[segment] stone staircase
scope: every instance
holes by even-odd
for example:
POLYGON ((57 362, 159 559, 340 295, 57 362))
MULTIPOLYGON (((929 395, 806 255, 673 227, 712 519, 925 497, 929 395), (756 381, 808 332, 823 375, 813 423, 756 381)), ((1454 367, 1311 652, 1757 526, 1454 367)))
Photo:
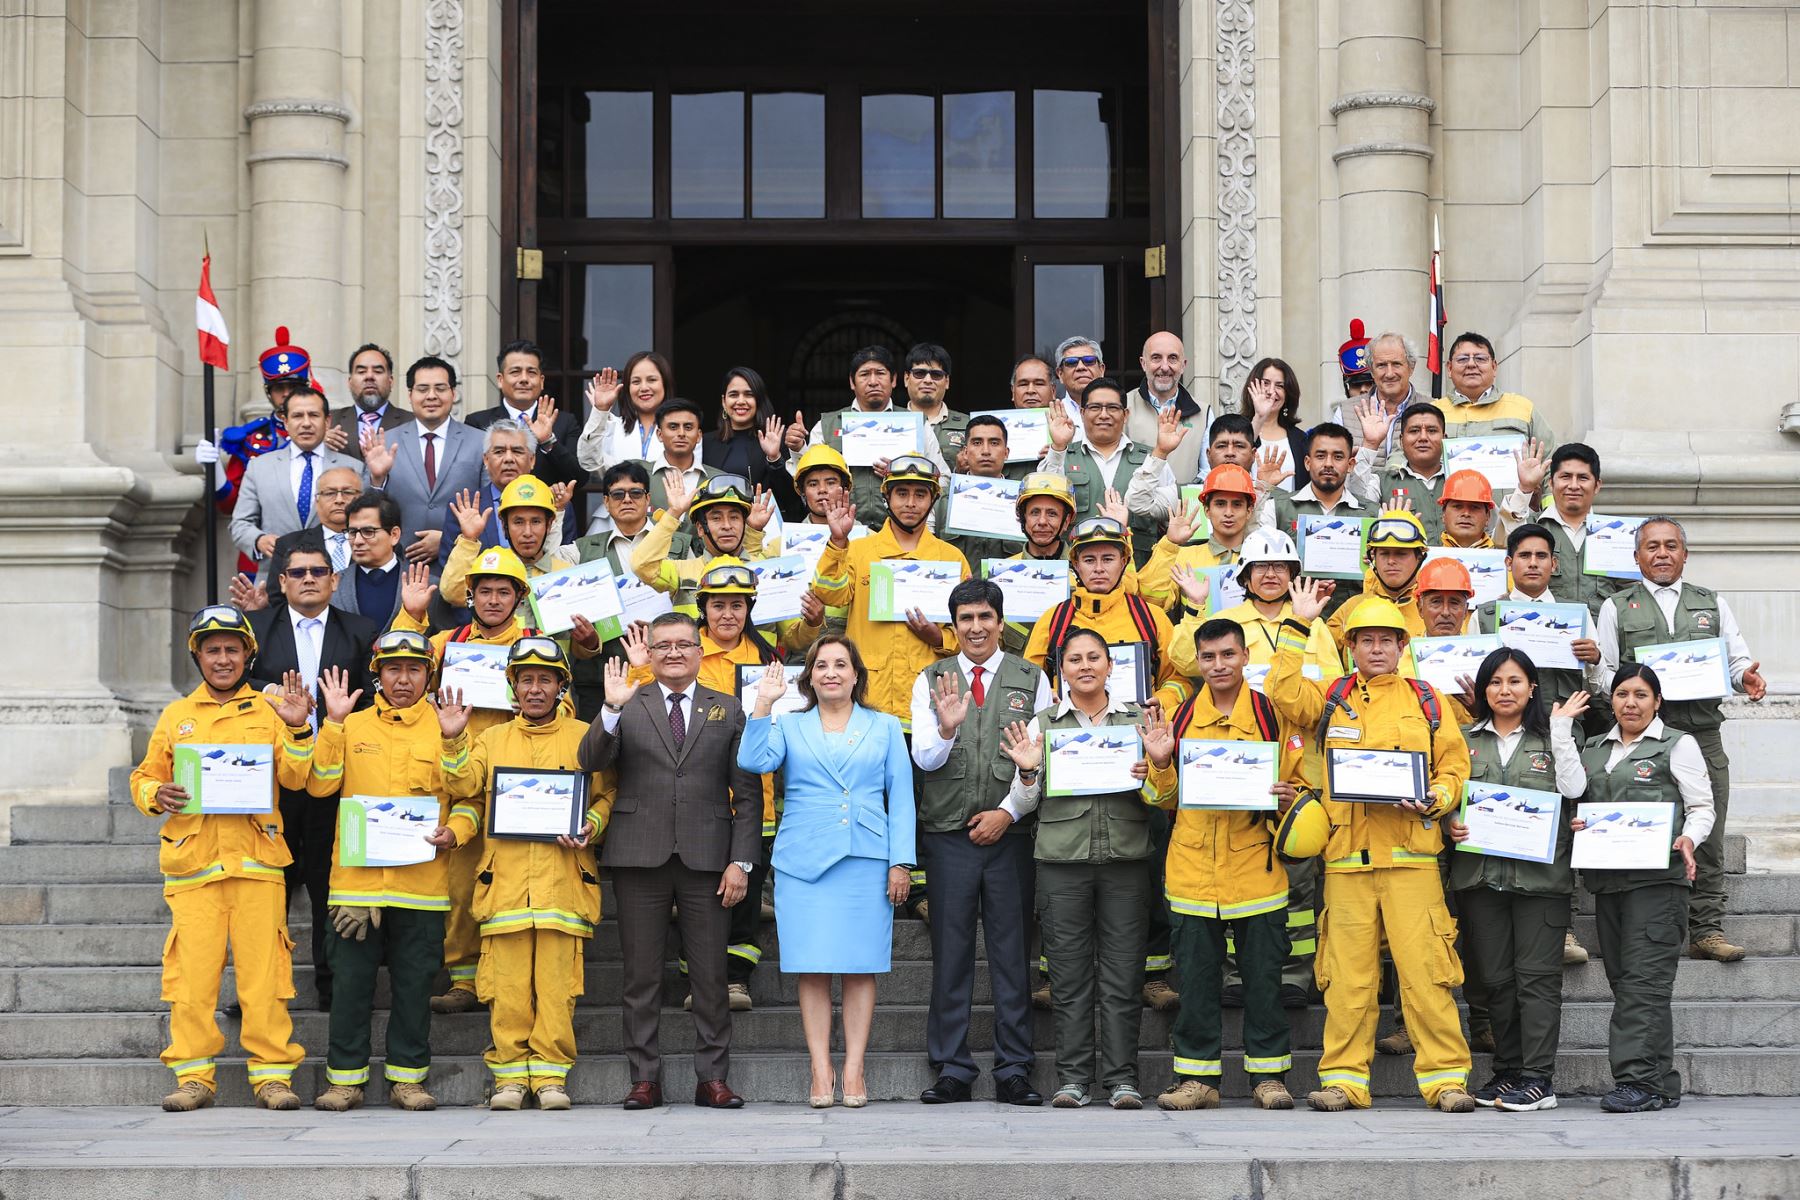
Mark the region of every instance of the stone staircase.
MULTIPOLYGON (((155 825, 118 799, 106 806, 14 808, 10 845, 0 847, 0 1097, 0 1105, 153 1104, 172 1080, 156 1057, 166 1042, 167 1012, 160 1000, 160 955, 168 924, 155 865, 155 825)), ((1723 1096, 1800 1094, 1800 874, 1744 874, 1745 842, 1728 840, 1730 933, 1752 956, 1739 964, 1682 961, 1674 1013, 1679 1063, 1690 1093, 1723 1096)), ((775 929, 764 926, 765 959, 751 984, 757 1010, 736 1017, 731 1084, 752 1101, 798 1101, 807 1091, 806 1057, 792 979, 779 974, 775 929)), ((911 1099, 932 1079, 922 1051, 931 971, 928 936, 921 922, 896 922, 893 972, 880 981, 869 1074, 871 1096, 878 1099, 911 1099)), ((578 1103, 615 1102, 630 1085, 620 1048, 618 936, 607 918, 589 946, 585 993, 575 1021, 582 1060, 570 1080, 578 1103)), ((1605 1046, 1611 1003, 1598 959, 1566 973, 1564 1023, 1556 1081, 1563 1092, 1602 1092, 1610 1085, 1605 1046)), ((432 1088, 444 1104, 479 1104, 490 1081, 480 1056, 488 1041, 485 1012, 434 1019, 432 1088)), ((304 1097, 321 1090, 327 1015, 314 1010, 308 930, 296 924, 296 1037, 311 1053, 294 1084, 304 1097)), ((692 1024, 678 1007, 685 990, 671 963, 662 1037, 668 1093, 680 1099, 691 1081, 692 1024)), ((1139 1042, 1142 1087, 1160 1090, 1170 1078, 1169 1017, 1145 1012, 1139 1042)), ((1292 1013, 1295 1060, 1289 1086, 1302 1091, 1314 1086, 1324 1009, 1292 1013)), ((248 1102, 234 1019, 221 1018, 228 1042, 220 1077, 222 1103, 248 1102)), ((1414 1096, 1410 1059, 1376 1058, 1375 1089, 1378 1095, 1414 1096)), ((983 1066, 992 1041, 986 963, 976 966, 974 1042, 983 1066)), ((1242 1096, 1240 1013, 1226 1013, 1226 1091, 1242 1096)), ((1039 1085, 1049 1090, 1054 1046, 1048 1014, 1035 1014, 1039 1085)), ((1591 951, 1598 945, 1589 914, 1575 928, 1591 951)), ((386 1011, 376 1012, 376 1058, 384 1044, 386 1011)), ((219 1003, 233 999, 233 978, 228 970, 219 1003)), ((976 1095, 992 1094, 984 1075, 976 1095)))

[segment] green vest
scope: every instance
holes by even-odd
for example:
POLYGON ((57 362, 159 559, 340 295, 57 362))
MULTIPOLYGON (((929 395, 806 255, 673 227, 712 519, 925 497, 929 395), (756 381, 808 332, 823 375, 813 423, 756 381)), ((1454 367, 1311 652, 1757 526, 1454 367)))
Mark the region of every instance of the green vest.
MULTIPOLYGON (((1561 816, 1555 861, 1548 864, 1449 850, 1449 885, 1454 891, 1484 887, 1499 891, 1543 896, 1570 895, 1574 888, 1574 875, 1569 863, 1573 835, 1568 826, 1573 806, 1565 802, 1561 816)), ((1549 736, 1527 732, 1523 733, 1509 761, 1502 765, 1498 737, 1491 729, 1463 730, 1471 758, 1471 780, 1557 793, 1555 766, 1549 736)))
POLYGON ((1633 581, 1588 575, 1583 572, 1583 553, 1575 548, 1564 527, 1559 522, 1543 521, 1539 522, 1551 535, 1557 563, 1549 584, 1549 590, 1558 597, 1570 603, 1584 603, 1588 608, 1591 616, 1597 619, 1601 607, 1606 599, 1630 586, 1633 581))
MULTIPOLYGON (((1150 805, 1144 800, 1141 789, 1100 795, 1041 797, 1034 854, 1037 861, 1098 864, 1149 859, 1152 851, 1149 819, 1150 805)), ((1039 714, 1034 721, 1048 751, 1048 730, 1083 728, 1079 714, 1073 707, 1059 718, 1054 708, 1039 714)), ((1124 724, 1131 721, 1128 715, 1108 713, 1106 720, 1124 724)))
MULTIPOLYGON (((1271 490, 1270 502, 1274 505, 1277 528, 1293 539, 1297 548, 1301 544, 1297 528, 1298 518, 1303 515, 1318 516, 1327 515, 1322 504, 1315 499, 1295 500, 1291 492, 1278 487, 1271 490)), ((1328 619, 1350 599, 1362 593, 1363 587, 1361 580, 1340 580, 1333 580, 1334 590, 1321 617, 1328 619)), ((1356 516, 1367 517, 1377 514, 1368 508, 1351 510, 1356 516)))
MULTIPOLYGON (((1076 507, 1071 529, 1082 521, 1097 515, 1109 487, 1116 489, 1122 498, 1126 492, 1133 474, 1149 458, 1150 448, 1133 444, 1123 452, 1110 480, 1103 478, 1102 468, 1085 443, 1072 444, 1065 453, 1065 474, 1071 485, 1076 507)), ((1145 565, 1156 543, 1167 531, 1167 519, 1131 514, 1128 525, 1132 533, 1134 566, 1140 569, 1145 565)))
MULTIPOLYGON (((1635 652, 1639 647, 1662 643, 1713 639, 1721 636, 1721 617, 1716 592, 1683 582, 1672 629, 1664 620, 1660 609, 1647 587, 1640 581, 1634 581, 1611 600, 1617 612, 1617 636, 1620 665, 1638 661, 1635 652)), ((1687 732, 1716 730, 1724 723, 1719 698, 1693 701, 1665 701, 1659 714, 1665 724, 1687 732)))
MULTIPOLYGON (((645 460, 634 460, 650 475, 649 502, 653 512, 650 520, 654 521, 656 513, 667 509, 668 503, 665 479, 659 468, 645 460)), ((696 464, 702 472, 702 482, 721 473, 717 469, 699 462, 697 453, 696 464)), ((691 531, 692 525, 691 520, 685 518, 681 527, 684 532, 691 531)))
MULTIPOLYGON (((1576 669, 1539 667, 1539 697, 1546 713, 1586 686, 1581 671, 1576 669)), ((1482 634, 1494 634, 1496 629, 1498 601, 1486 601, 1474 609, 1477 631, 1482 634)), ((1551 588, 1551 595, 1558 594, 1551 588)), ((1536 786, 1521 783, 1520 786, 1536 786)))
MULTIPOLYGON (((1686 817, 1680 790, 1672 771, 1671 754, 1683 732, 1665 725, 1662 739, 1641 738, 1611 771, 1605 770, 1612 744, 1605 735, 1590 739, 1582 751, 1582 764, 1589 780, 1583 803, 1601 805, 1618 802, 1668 802, 1674 807, 1671 843, 1680 836, 1686 817)), ((1582 870, 1582 883, 1591 893, 1621 892, 1644 886, 1672 883, 1690 887, 1679 851, 1671 849, 1668 867, 1627 870, 1582 870)), ((1605 809, 1588 810, 1603 813, 1605 809)))
MULTIPOLYGON (((622 639, 614 638, 603 644, 601 654, 592 658, 571 658, 572 683, 578 687, 601 687, 603 683, 603 669, 605 662, 615 658, 624 660, 626 656, 622 639)), ((618 577, 629 573, 629 563, 621 561, 609 544, 611 534, 603 532, 582 537, 574 543, 582 564, 604 556, 618 577)), ((671 541, 671 556, 684 556, 689 553, 694 540, 689 534, 678 531, 671 541)))
MULTIPOLYGON (((1008 793, 1014 772, 1013 761, 1001 751, 1002 730, 1012 722, 1029 720, 1034 710, 1042 671, 1012 654, 1003 654, 991 677, 984 680, 984 702, 978 707, 971 703, 968 715, 959 728, 947 760, 936 770, 918 773, 917 810, 920 826, 928 832, 951 832, 965 829, 973 815, 997 808, 1008 793)), ((935 696, 939 679, 949 676, 962 694, 970 688, 962 673, 959 655, 934 662, 923 674, 928 694, 935 696)))
MULTIPOLYGON (((869 466, 851 466, 851 497, 858 520, 872 529, 879 529, 888 516, 885 500, 881 490, 881 480, 869 466)), ((821 441, 842 453, 841 425, 845 415, 862 411, 853 407, 826 412, 820 419, 821 441)))
POLYGON ((1396 489, 1404 489, 1412 503, 1414 513, 1424 526, 1428 544, 1435 545, 1440 543, 1443 530, 1443 518, 1440 500, 1447 475, 1441 475, 1433 481, 1427 482, 1399 467, 1386 467, 1379 472, 1379 493, 1377 509, 1386 509, 1396 489))
POLYGON ((954 473, 958 455, 966 443, 969 415, 955 410, 946 409, 945 417, 935 425, 926 423, 926 433, 935 435, 944 462, 954 473))

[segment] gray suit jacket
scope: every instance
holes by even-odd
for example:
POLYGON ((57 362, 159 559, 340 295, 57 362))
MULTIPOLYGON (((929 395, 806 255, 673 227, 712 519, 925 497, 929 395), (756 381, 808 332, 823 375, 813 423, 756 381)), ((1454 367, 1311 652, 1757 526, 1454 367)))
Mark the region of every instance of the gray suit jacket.
MULTIPOLYGON (((278 536, 318 522, 316 503, 311 506, 304 524, 299 518, 296 495, 291 482, 292 456, 289 448, 250 459, 241 481, 230 524, 231 538, 244 555, 256 559, 255 543, 260 536, 270 534, 278 536)), ((342 468, 353 469, 366 484, 367 473, 362 461, 330 450, 322 445, 315 451, 314 476, 315 495, 319 478, 328 470, 342 468)), ((259 559, 258 580, 265 580, 268 572, 268 559, 259 559)))
POLYGON ((453 417, 440 426, 436 457, 436 486, 428 486, 416 422, 409 422, 386 432, 385 439, 395 452, 395 461, 386 482, 385 493, 401 506, 403 525, 402 548, 413 543, 419 533, 442 530, 450 501, 462 490, 479 491, 483 475, 483 436, 453 417))
MULTIPOLYGON (((359 460, 362 458, 359 435, 360 427, 360 409, 353 404, 334 408, 330 418, 330 427, 343 430, 348 436, 348 442, 343 452, 359 460)), ((415 417, 409 408, 391 400, 380 420, 380 428, 383 433, 412 421, 415 417)))
POLYGON ((735 697, 697 685, 686 737, 677 751, 660 685, 645 683, 624 707, 615 733, 608 734, 596 718, 579 748, 581 769, 588 772, 617 767, 616 796, 601 847, 600 863, 609 867, 658 867, 675 855, 691 870, 720 873, 733 861, 759 862, 762 801, 761 778, 736 766, 745 716, 735 697), (733 805, 733 793, 746 799, 733 805))

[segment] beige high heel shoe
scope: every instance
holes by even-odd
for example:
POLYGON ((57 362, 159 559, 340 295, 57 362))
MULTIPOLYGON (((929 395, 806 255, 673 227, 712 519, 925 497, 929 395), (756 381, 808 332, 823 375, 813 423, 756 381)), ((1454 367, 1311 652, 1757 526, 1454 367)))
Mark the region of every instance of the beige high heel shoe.
MULTIPOLYGON (((830 1088, 826 1094, 812 1094, 809 1098, 809 1104, 812 1109, 827 1109, 834 1106, 836 1089, 836 1080, 835 1074, 830 1088)), ((847 1104, 849 1099, 845 1097, 847 1104)))

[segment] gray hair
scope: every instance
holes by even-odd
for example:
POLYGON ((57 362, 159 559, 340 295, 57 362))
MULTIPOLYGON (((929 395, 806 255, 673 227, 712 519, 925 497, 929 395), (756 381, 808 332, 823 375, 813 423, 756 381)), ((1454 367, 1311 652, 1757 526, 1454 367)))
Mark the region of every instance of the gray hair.
POLYGON ((1654 515, 1645 519, 1638 527, 1634 536, 1634 546, 1641 550, 1645 536, 1645 531, 1654 525, 1666 525, 1672 527, 1677 533, 1684 551, 1689 545, 1684 525, 1674 518, 1666 515, 1654 515))
POLYGON ((528 451, 535 454, 538 447, 536 436, 528 426, 512 418, 498 418, 486 428, 483 446, 484 455, 492 449, 495 434, 501 433, 523 436, 528 451))
POLYGON ((1096 338, 1078 336, 1064 339, 1058 346, 1054 353, 1053 360, 1050 365, 1055 369, 1059 368, 1061 359, 1072 349, 1079 346, 1092 347, 1103 362, 1104 358, 1101 341, 1096 338))
POLYGON ((1387 342, 1396 342, 1400 344, 1409 369, 1418 362, 1418 357, 1414 347, 1405 336, 1398 332, 1389 330, 1382 332, 1369 342, 1368 347, 1371 353, 1377 345, 1387 342))

